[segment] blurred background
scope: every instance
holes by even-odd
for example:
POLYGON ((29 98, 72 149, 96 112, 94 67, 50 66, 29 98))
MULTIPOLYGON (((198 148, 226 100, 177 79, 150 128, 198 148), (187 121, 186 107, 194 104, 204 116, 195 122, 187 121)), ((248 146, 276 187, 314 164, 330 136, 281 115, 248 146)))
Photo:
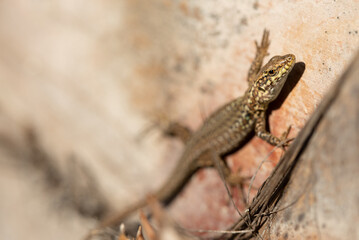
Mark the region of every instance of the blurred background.
MULTIPOLYGON (((305 73, 278 109, 274 109, 268 120, 271 130, 277 137, 292 124, 292 137, 297 134, 323 97, 353 58, 359 44, 359 3, 355 1, 259 1, 175 1, 165 0, 79 1, 59 0, 47 1, 1 0, 0 6, 0 239, 80 239, 105 216, 120 210, 157 189, 165 180, 179 157, 183 146, 179 141, 162 136, 160 129, 155 128, 148 134, 143 135, 144 130, 161 116, 196 129, 207 116, 222 104, 242 94, 247 87, 246 75, 255 53, 254 39, 259 41, 265 28, 270 31, 270 56, 294 53, 298 62, 305 62, 305 73)), ((185 227, 210 229, 225 229, 238 218, 215 170, 208 169, 197 174, 169 210, 172 216, 185 227)), ((251 176, 272 147, 255 138, 227 160, 233 171, 239 171, 245 177, 251 176)), ((254 184, 253 195, 278 161, 281 153, 278 149, 265 163, 254 184)), ((234 189, 234 198, 242 210, 246 207, 239 189, 234 189)))

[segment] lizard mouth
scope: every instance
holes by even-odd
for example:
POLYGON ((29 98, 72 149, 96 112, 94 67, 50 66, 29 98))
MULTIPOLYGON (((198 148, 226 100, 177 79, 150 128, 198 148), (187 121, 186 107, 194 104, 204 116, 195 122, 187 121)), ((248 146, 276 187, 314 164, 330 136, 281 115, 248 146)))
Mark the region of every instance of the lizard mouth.
POLYGON ((295 55, 291 54, 286 54, 288 55, 285 55, 286 62, 285 69, 288 71, 290 71, 294 65, 294 64, 296 60, 296 59, 295 55))
POLYGON ((283 77, 287 75, 292 69, 294 65, 296 60, 295 55, 291 54, 288 54, 284 56, 285 60, 285 64, 281 71, 281 77, 283 77))

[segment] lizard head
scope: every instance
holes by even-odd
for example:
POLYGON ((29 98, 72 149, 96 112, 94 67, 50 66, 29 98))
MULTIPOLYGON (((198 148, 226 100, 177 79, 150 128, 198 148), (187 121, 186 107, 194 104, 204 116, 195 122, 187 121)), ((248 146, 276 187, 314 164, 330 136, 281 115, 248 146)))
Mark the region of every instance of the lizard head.
POLYGON ((256 80, 254 81, 251 89, 256 91, 252 93, 256 99, 263 104, 271 102, 276 99, 280 92, 287 78, 295 63, 295 56, 292 54, 288 54, 283 56, 276 56, 272 57, 268 63, 264 65, 258 74, 256 80))

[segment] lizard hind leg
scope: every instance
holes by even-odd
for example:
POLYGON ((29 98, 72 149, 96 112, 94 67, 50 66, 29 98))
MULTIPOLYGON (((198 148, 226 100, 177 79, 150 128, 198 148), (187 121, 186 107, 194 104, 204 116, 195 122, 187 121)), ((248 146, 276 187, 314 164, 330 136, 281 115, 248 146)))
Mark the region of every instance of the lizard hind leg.
POLYGON ((248 180, 250 178, 241 176, 238 173, 240 170, 235 173, 234 174, 226 163, 225 159, 222 158, 224 157, 213 157, 213 153, 209 151, 201 155, 197 160, 197 168, 212 167, 218 168, 217 169, 221 176, 222 175, 227 183, 232 186, 237 186, 248 180))
POLYGON ((193 134, 191 130, 188 128, 179 123, 175 122, 170 122, 164 130, 164 133, 167 135, 179 138, 183 143, 187 143, 193 134))
POLYGON ((164 112, 159 112, 152 117, 152 120, 150 125, 144 129, 138 138, 139 139, 146 135, 152 130, 156 128, 156 129, 160 129, 165 135, 178 138, 184 143, 188 143, 186 142, 192 137, 193 133, 189 128, 185 126, 180 123, 171 121, 164 112))

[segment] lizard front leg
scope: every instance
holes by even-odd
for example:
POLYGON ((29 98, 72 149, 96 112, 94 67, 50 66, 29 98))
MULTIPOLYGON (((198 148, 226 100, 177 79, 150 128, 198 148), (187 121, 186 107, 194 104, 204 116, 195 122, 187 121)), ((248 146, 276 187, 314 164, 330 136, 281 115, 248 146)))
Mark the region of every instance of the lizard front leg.
POLYGON ((247 80, 250 85, 254 80, 255 80, 257 75, 261 68, 263 61, 264 57, 268 55, 268 48, 270 43, 269 40, 269 32, 268 30, 264 30, 261 43, 260 47, 257 41, 255 41, 256 47, 256 52, 255 59, 254 59, 248 72, 248 76, 247 80))
MULTIPOLYGON (((289 126, 288 130, 283 133, 281 138, 276 137, 266 130, 266 122, 265 113, 264 111, 260 113, 260 114, 256 121, 255 128, 255 133, 256 135, 270 144, 276 146, 282 143, 286 140, 287 135, 290 129, 290 127, 289 126)), ((286 146, 286 143, 283 145, 286 146)))

